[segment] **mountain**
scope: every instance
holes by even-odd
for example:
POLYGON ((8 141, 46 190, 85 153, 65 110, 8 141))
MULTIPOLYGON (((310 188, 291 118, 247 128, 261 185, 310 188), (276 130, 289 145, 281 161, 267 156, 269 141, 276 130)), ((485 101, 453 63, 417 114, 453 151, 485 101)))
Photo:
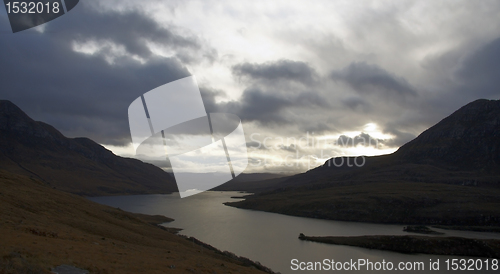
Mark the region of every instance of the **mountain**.
POLYGON ((481 99, 468 104, 455 112, 421 134, 417 138, 402 146, 393 156, 403 161, 419 164, 426 164, 443 167, 453 170, 483 170, 489 173, 500 174, 500 100, 487 100, 481 99))
POLYGON ((291 215, 340 220, 390 223, 500 226, 500 100, 477 100, 466 105, 427 130, 392 154, 365 158, 365 164, 360 167, 338 164, 343 161, 353 163, 354 157, 337 158, 326 161, 324 165, 304 173, 271 182, 272 188, 247 198, 245 201, 226 203, 236 207, 269 211, 291 215))
POLYGON ((321 166, 304 173, 281 179, 280 184, 270 183, 274 189, 304 185, 325 181, 334 181, 343 182, 347 180, 364 181, 375 181, 379 180, 394 181, 430 182, 456 184, 477 184, 499 186, 500 166, 500 100, 488 100, 480 99, 466 105, 422 133, 416 138, 401 147, 393 154, 368 157, 364 157, 364 166, 347 166, 355 161, 363 161, 354 157, 342 157, 329 159, 321 166))
POLYGON ((29 117, 19 108, 10 101, 0 100, 0 168, 15 173, 25 175, 44 182, 54 188, 81 195, 93 196, 102 195, 164 193, 169 193, 177 191, 174 179, 170 175, 154 165, 148 164, 135 159, 119 157, 95 142, 86 138, 67 138, 53 127, 42 122, 35 121, 29 117))
POLYGON ((243 173, 235 178, 223 184, 212 189, 214 191, 235 191, 258 192, 274 189, 276 184, 283 181, 283 178, 286 178, 286 175, 281 174, 265 173, 243 173))

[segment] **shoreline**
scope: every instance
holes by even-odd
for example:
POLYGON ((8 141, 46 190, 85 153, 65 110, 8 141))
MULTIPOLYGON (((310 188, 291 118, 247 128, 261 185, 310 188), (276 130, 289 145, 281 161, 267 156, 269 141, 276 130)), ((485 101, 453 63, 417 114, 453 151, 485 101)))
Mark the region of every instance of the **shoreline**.
POLYGON ((500 220, 498 208, 494 206, 497 202, 500 189, 490 188, 475 188, 464 186, 442 184, 416 183, 409 184, 394 182, 375 182, 371 183, 355 183, 347 185, 336 184, 318 185, 308 187, 285 188, 265 193, 261 193, 247 197, 243 200, 226 202, 225 205, 243 209, 249 209, 300 217, 340 221, 384 224, 442 226, 455 227, 461 230, 473 230, 500 232, 500 220), (460 210, 460 214, 446 215, 449 210, 460 210), (483 197, 479 202, 477 197, 483 197), (390 194, 385 190, 391 189, 390 194), (307 199, 300 199, 303 195, 307 199), (467 207, 462 206, 467 203, 467 207))
POLYGON ((370 236, 306 236, 301 233, 299 237, 300 240, 329 244, 351 246, 372 249, 390 251, 408 254, 452 255, 457 256, 483 257, 488 258, 500 258, 500 240, 486 239, 472 239, 457 237, 433 237, 417 235, 389 236, 390 235, 370 236))
POLYGON ((137 213, 128 212, 140 220, 155 226, 167 232, 174 234, 179 237, 187 240, 203 248, 205 248, 225 257, 232 259, 239 262, 244 266, 249 267, 253 267, 264 272, 272 274, 277 273, 269 268, 257 262, 245 257, 237 255, 229 251, 222 251, 218 249, 207 243, 201 241, 196 238, 191 236, 180 235, 177 233, 184 229, 180 228, 168 227, 163 224, 168 223, 175 221, 175 219, 171 218, 161 215, 151 215, 147 214, 137 213))
POLYGON ((201 241, 194 237, 190 236, 178 235, 178 233, 184 229, 180 228, 168 227, 163 224, 168 223, 175 221, 175 219, 171 218, 161 215, 153 215, 138 213, 134 213, 128 212, 140 220, 145 222, 156 226, 161 229, 173 234, 177 236, 185 239, 203 248, 205 248, 223 256, 230 258, 239 262, 244 266, 249 267, 253 267, 264 272, 272 274, 277 273, 269 268, 257 262, 245 257, 237 255, 229 251, 222 251, 218 249, 207 243, 201 241))
POLYGON ((292 213, 288 213, 264 209, 257 209, 245 206, 241 206, 237 203, 244 201, 231 201, 222 203, 227 206, 245 210, 256 211, 278 214, 287 216, 305 218, 338 222, 355 223, 367 224, 390 225, 413 226, 427 226, 429 227, 447 230, 465 231, 478 232, 487 232, 496 233, 500 234, 500 227, 496 226, 478 226, 456 225, 439 225, 424 223, 414 223, 392 222, 381 222, 361 220, 350 220, 331 218, 323 218, 315 216, 305 215, 292 213))

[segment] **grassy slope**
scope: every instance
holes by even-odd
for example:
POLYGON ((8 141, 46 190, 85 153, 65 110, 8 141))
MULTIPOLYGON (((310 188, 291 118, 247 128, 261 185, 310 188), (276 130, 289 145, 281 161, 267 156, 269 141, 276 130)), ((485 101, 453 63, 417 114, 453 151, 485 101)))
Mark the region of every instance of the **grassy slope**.
POLYGON ((42 183, 21 175, 16 175, 0 169, 0 273, 48 273, 49 268, 62 264, 68 264, 89 270, 93 273, 163 273, 175 270, 179 272, 206 273, 263 273, 252 267, 243 266, 242 262, 197 245, 181 237, 167 232, 148 222, 158 218, 143 221, 133 214, 91 202, 81 197, 49 188, 42 183))
POLYGON ((249 197, 243 201, 226 203, 228 205, 243 208, 274 212, 291 215, 316 218, 352 221, 387 223, 422 224, 496 226, 500 225, 500 192, 499 188, 466 186, 433 183, 401 182, 373 182, 371 183, 355 183, 316 185, 305 187, 282 189, 249 197))

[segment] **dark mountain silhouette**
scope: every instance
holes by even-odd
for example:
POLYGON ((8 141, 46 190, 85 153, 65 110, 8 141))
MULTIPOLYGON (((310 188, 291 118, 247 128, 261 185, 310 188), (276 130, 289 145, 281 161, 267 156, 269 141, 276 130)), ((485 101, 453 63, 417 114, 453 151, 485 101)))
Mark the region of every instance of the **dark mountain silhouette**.
POLYGON ((238 207, 263 210, 293 215, 331 219, 393 223, 413 223, 487 225, 500 225, 500 154, 500 100, 477 100, 466 105, 427 130, 392 154, 365 158, 365 163, 362 167, 350 166, 356 158, 348 157, 329 159, 324 165, 301 174, 259 183, 262 187, 255 192, 261 192, 243 201, 228 204, 238 207))
MULTIPOLYGON (((499 186, 500 176, 500 100, 490 100, 480 99, 468 104, 425 131, 416 138, 401 147, 394 154, 369 157, 364 157, 364 165, 357 167, 354 162, 363 163, 363 159, 359 157, 341 157, 330 159, 322 166, 294 176, 264 181, 257 184, 259 188, 248 186, 248 188, 260 192, 280 188, 312 184, 324 181, 336 181, 343 182, 347 180, 366 181, 375 181, 380 180, 395 181, 435 182, 457 184, 478 184, 499 186)), ((238 190, 245 190, 245 186, 240 184, 238 190)))
POLYGON ((86 138, 67 138, 51 126, 42 122, 34 121, 15 105, 9 101, 0 100, 0 168, 40 180, 58 189, 82 195, 101 195, 124 194, 153 193, 169 193, 177 191, 174 179, 167 173, 155 166, 133 159, 120 157, 91 140, 86 138))
POLYGON ((456 170, 482 170, 496 174, 500 174, 500 100, 487 100, 481 99, 470 103, 455 112, 421 134, 415 139, 404 145, 394 154, 399 160, 419 164, 428 164, 456 170))

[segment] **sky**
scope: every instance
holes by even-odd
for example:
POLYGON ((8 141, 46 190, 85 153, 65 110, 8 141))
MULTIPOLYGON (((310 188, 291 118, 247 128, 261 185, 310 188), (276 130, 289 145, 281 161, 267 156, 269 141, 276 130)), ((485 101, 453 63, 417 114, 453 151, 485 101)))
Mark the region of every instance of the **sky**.
POLYGON ((241 118, 249 156, 248 172, 270 172, 293 173, 302 172, 322 164, 330 157, 389 154, 465 104, 480 98, 500 100, 500 1, 471 1, 235 1, 81 0, 79 4, 67 14, 36 28, 12 34, 5 9, 0 8, 0 99, 11 100, 33 118, 52 125, 68 137, 89 137, 119 155, 133 157, 135 153, 131 140, 127 112, 129 105, 142 94, 166 83, 192 75, 196 77, 207 113, 232 113, 241 118))

